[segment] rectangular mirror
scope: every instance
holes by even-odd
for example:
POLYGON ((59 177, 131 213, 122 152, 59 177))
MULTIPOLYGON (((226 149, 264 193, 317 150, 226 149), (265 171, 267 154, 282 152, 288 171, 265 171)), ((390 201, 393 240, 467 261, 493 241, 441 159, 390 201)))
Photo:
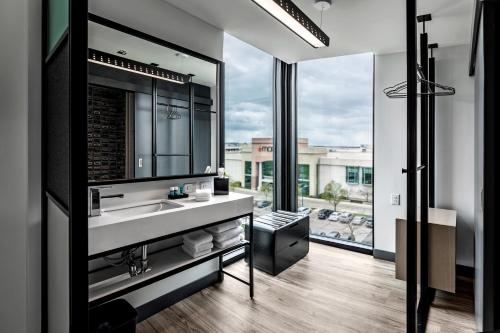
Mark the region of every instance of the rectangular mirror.
POLYGON ((220 84, 220 62, 174 46, 170 47, 141 38, 142 34, 127 28, 119 29, 119 25, 110 26, 95 19, 88 22, 88 177, 89 184, 127 182, 138 180, 189 177, 216 172, 219 158, 218 139, 220 124, 219 98, 220 84))

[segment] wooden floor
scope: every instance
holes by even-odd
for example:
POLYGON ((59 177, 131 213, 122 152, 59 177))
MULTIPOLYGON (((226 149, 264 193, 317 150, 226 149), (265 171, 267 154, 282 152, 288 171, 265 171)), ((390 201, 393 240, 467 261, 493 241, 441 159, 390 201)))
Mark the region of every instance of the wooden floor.
MULTIPOLYGON (((137 333, 190 332, 338 332, 405 332, 405 283, 394 278, 394 264, 386 261, 376 260, 369 256, 318 244, 311 244, 310 254, 300 262, 277 277, 273 277, 255 270, 255 297, 252 302, 248 296, 248 287, 226 276, 223 283, 204 290, 149 318, 138 325, 137 333)), ((430 314, 427 332, 474 332, 473 301, 468 284, 461 282, 458 287, 462 286, 457 295, 438 293, 430 314)), ((247 277, 246 263, 241 261, 230 266, 228 271, 247 277)))

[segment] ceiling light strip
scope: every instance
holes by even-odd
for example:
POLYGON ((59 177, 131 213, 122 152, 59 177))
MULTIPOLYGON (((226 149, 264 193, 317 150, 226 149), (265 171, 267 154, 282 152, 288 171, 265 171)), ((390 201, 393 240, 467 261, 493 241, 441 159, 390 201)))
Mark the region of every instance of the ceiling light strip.
POLYGON ((316 48, 329 46, 330 39, 315 23, 290 0, 252 0, 271 15, 311 45, 316 48))
POLYGON ((183 84, 189 82, 189 76, 172 71, 149 65, 128 59, 92 49, 88 49, 88 61, 97 64, 122 70, 146 76, 179 84, 183 84))

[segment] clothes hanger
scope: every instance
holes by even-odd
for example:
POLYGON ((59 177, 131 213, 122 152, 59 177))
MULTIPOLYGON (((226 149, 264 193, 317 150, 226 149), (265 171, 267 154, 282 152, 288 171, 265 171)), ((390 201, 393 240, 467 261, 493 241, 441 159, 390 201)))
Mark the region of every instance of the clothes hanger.
MULTIPOLYGON (((428 89, 428 93, 417 92, 417 96, 427 95, 442 96, 448 96, 456 94, 455 88, 447 86, 437 83, 429 81, 425 79, 420 65, 418 65, 417 70, 417 82, 421 84, 425 84, 429 87, 434 85, 435 91, 433 92, 428 89)), ((393 86, 385 88, 383 91, 387 97, 392 98, 406 98, 407 96, 406 87, 407 89, 407 81, 404 81, 393 86)))

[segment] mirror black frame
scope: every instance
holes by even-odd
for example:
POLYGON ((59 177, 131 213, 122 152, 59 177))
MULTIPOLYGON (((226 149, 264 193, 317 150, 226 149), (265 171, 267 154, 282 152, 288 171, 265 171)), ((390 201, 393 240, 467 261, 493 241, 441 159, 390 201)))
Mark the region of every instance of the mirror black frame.
MULTIPOLYGON (((224 127, 224 62, 172 43, 113 21, 97 15, 90 13, 88 15, 88 21, 96 23, 122 32, 145 40, 186 54, 217 65, 217 103, 218 107, 217 112, 216 154, 216 163, 217 167, 224 167, 224 152, 225 148, 224 127)), ((176 179, 209 177, 216 176, 216 172, 211 173, 191 174, 169 176, 151 177, 124 179, 97 181, 88 181, 88 186, 96 186, 116 184, 136 183, 176 179)))

